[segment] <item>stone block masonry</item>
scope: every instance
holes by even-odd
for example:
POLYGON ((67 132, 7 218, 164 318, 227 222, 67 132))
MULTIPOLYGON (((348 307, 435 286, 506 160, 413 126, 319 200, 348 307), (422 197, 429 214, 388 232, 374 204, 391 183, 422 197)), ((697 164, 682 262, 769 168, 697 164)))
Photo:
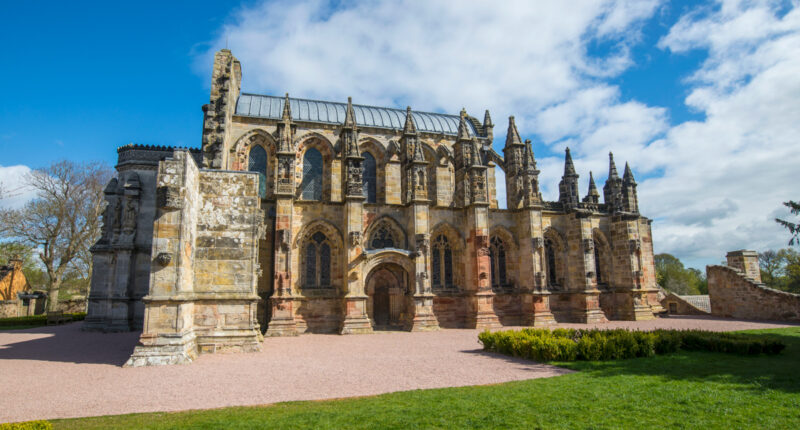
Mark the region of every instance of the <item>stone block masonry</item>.
POLYGON ((800 322, 800 295, 771 289, 747 276, 745 272, 733 267, 713 265, 706 268, 712 315, 733 318, 778 321, 795 321, 800 322))

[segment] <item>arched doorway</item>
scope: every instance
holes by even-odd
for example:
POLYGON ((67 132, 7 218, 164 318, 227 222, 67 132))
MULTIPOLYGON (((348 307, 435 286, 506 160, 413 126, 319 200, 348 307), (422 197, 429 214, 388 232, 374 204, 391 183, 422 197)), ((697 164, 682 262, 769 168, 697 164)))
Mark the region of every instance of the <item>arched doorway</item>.
POLYGON ((367 313, 373 325, 373 329, 380 330, 392 330, 401 329, 407 312, 406 288, 407 278, 405 270, 397 264, 385 263, 374 268, 367 277, 366 288, 367 298, 367 313))

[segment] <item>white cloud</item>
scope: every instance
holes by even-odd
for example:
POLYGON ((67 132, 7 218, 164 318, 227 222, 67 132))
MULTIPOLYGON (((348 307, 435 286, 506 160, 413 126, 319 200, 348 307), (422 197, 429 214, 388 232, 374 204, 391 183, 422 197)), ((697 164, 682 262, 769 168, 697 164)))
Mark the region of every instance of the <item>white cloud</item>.
POLYGON ((0 199, 0 208, 16 208, 20 207, 35 196, 35 192, 25 187, 23 180, 24 176, 32 170, 28 166, 20 165, 12 166, 0 166, 0 187, 8 196, 0 199))
MULTIPOLYGON (((707 60, 684 81, 690 91, 685 103, 707 118, 670 126, 667 109, 621 98, 620 89, 608 82, 635 63, 630 47, 642 42, 640 26, 658 10, 659 1, 481 2, 353 2, 336 11, 322 0, 263 3, 240 10, 196 63, 207 77, 211 54, 227 43, 243 64, 243 90, 341 101, 351 94, 356 102, 456 113, 462 106, 477 117, 488 107, 497 125, 495 147, 502 147, 507 115, 515 114, 522 136, 532 136, 559 152, 570 145, 581 180, 581 193, 587 190, 589 169, 594 171, 599 188, 606 177, 608 150, 614 150, 620 170, 629 159, 640 181, 640 204, 645 215, 655 218, 656 252, 671 252, 694 263, 717 262, 730 249, 784 247, 787 236, 772 220, 781 200, 797 199, 794 172, 800 156, 800 79, 800 13, 794 0, 788 13, 771 1, 728 1, 694 10, 681 17, 656 46, 677 55, 699 48, 709 53, 707 60), (595 42, 609 48, 603 59, 589 56, 589 47, 595 42)), ((554 200, 563 167, 563 157, 538 156, 544 197, 554 200)))

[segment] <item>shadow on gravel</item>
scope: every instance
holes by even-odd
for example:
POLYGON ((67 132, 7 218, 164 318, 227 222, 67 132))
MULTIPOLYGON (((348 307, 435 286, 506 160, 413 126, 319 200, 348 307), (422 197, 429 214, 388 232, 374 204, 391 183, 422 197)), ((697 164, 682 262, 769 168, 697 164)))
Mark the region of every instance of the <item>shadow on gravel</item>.
POLYGON ((472 350, 462 350, 458 352, 467 354, 478 355, 500 360, 517 365, 519 365, 518 369, 528 371, 537 372, 541 372, 545 370, 549 372, 557 372, 558 375, 563 374, 573 373, 573 371, 565 368, 555 366, 551 364, 540 363, 522 358, 509 356, 498 353, 485 351, 481 349, 476 349, 472 350))
POLYGON ((138 340, 140 333, 136 332, 110 333, 85 332, 80 330, 82 323, 77 322, 59 326, 46 326, 14 331, 8 331, 0 332, 0 360, 24 360, 98 364, 123 365, 130 356, 138 340), (24 339, 32 334, 49 336, 32 339, 24 339))

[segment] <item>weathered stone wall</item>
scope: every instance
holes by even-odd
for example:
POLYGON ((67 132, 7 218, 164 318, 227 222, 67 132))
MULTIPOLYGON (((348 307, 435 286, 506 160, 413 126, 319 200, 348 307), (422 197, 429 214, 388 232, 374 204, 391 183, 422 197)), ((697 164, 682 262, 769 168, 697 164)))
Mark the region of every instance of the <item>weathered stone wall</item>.
POLYGON ((87 300, 84 298, 80 298, 78 299, 60 300, 56 309, 65 313, 79 313, 87 311, 87 300))
POLYGON ((669 315, 709 315, 708 313, 694 306, 679 296, 673 293, 669 293, 660 303, 669 315))
POLYGON ((0 300, 0 318, 8 318, 21 316, 19 314, 19 310, 21 306, 18 300, 0 300))
POLYGON ((706 268, 712 315, 716 316, 747 319, 786 321, 800 321, 800 295, 789 293, 768 288, 762 284, 746 276, 746 273, 731 267, 714 265, 706 268))

